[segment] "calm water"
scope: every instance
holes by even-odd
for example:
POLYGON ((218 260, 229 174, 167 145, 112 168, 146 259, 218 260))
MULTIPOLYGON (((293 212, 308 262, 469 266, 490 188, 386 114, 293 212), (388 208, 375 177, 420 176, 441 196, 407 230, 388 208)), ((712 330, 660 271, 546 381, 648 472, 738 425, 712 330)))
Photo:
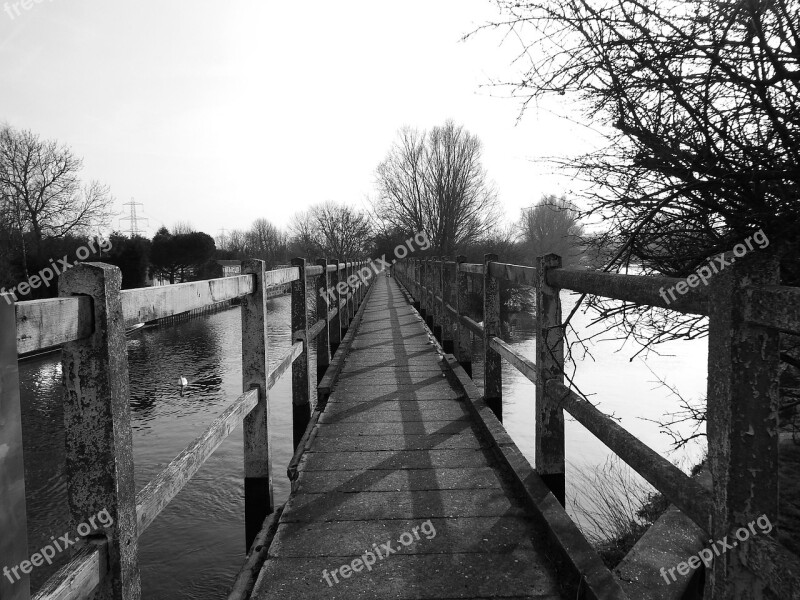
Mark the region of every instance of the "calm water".
MULTIPOLYGON (((143 330, 129 340, 131 399, 137 488, 141 489, 241 393, 241 332, 238 308, 171 327, 143 330), (191 383, 182 397, 177 385, 180 375, 191 383)), ((236 430, 140 539, 143 598, 207 600, 224 598, 244 558, 242 431, 236 430)), ((677 408, 677 400, 658 387, 648 367, 677 387, 686 398, 698 399, 705 394, 706 342, 701 340, 661 347, 661 352, 674 355, 629 361, 635 350, 606 343, 593 346, 594 360, 587 358, 578 364, 576 380, 583 391, 591 394, 602 410, 621 418, 621 424, 662 454, 681 464, 693 462, 700 455, 698 446, 676 455, 668 454, 670 439, 651 421, 677 408)), ((59 356, 55 355, 20 364, 31 553, 46 544, 51 536, 69 532, 65 482, 59 356)), ((527 457, 533 462, 534 422, 534 387, 511 366, 503 364, 504 424, 527 457)), ((276 503, 283 503, 290 490, 284 469, 291 458, 291 378, 285 375, 271 392, 271 443, 276 503)), ((567 424, 568 483, 576 468, 603 464, 610 451, 571 419, 567 424)), ((289 297, 270 299, 270 360, 275 363, 289 347, 289 297)), ((508 342, 535 358, 534 323, 530 314, 514 314, 508 342)), ((32 584, 37 588, 56 567, 35 569, 32 584)), ((573 320, 580 331, 588 319, 579 313, 573 320)), ((571 296, 564 294, 565 312, 572 304, 571 296)), ((480 364, 475 365, 475 376, 480 377, 480 364)))

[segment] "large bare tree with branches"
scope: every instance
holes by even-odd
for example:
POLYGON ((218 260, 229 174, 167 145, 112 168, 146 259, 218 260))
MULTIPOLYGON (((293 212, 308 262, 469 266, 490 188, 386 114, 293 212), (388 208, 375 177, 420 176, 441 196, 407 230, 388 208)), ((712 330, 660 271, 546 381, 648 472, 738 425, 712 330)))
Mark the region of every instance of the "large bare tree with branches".
MULTIPOLYGON (((800 11, 796 0, 536 0, 527 2, 496 0, 507 18, 486 27, 510 29, 524 45, 525 68, 518 81, 511 83, 528 104, 551 95, 567 97, 584 110, 586 120, 606 133, 607 145, 578 159, 554 160, 573 169, 587 181, 588 217, 601 217, 608 226, 599 244, 620 248, 605 269, 623 269, 633 262, 644 272, 683 277, 761 228, 771 242, 768 250, 781 256, 783 282, 795 286, 800 280, 800 205, 797 201, 800 190, 800 11)), ((616 316, 641 342, 703 335, 705 319, 661 314, 651 310, 601 306, 604 316, 616 316)))
POLYGON ((369 217, 365 212, 344 204, 332 202, 325 202, 311 206, 309 210, 295 214, 290 225, 293 246, 304 256, 312 256, 322 254, 334 258, 348 258, 360 256, 366 252, 371 240, 372 224, 369 217))
POLYGON ((377 168, 378 197, 374 203, 375 214, 385 229, 413 232, 426 231, 436 252, 446 255, 452 254, 463 245, 477 242, 487 235, 497 223, 500 215, 496 191, 489 181, 482 163, 482 145, 477 137, 452 121, 448 121, 442 126, 434 127, 430 132, 420 132, 411 128, 403 128, 384 161, 377 168))
POLYGON ((39 250, 44 239, 50 237, 59 238, 71 235, 86 235, 91 229, 107 224, 113 199, 107 186, 95 181, 83 184, 79 176, 82 166, 82 160, 75 156, 71 149, 54 141, 46 141, 30 131, 19 131, 4 125, 0 130, 0 195, 7 206, 6 214, 12 216, 19 232, 31 232, 39 250))

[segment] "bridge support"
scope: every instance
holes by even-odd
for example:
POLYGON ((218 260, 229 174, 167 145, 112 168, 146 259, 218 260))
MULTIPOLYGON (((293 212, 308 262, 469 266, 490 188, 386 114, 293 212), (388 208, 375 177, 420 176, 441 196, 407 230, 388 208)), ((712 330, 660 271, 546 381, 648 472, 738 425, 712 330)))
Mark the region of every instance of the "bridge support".
POLYGON ((491 346, 490 342, 492 338, 501 336, 500 313, 500 292, 498 280, 490 274, 490 263, 498 261, 498 256, 494 254, 485 254, 484 259, 484 293, 483 297, 484 319, 483 339, 484 349, 484 398, 486 403, 502 423, 502 370, 501 357, 491 346))
POLYGON ((322 267, 323 271, 317 278, 316 283, 312 288, 312 294, 314 294, 317 320, 324 320, 325 324, 322 330, 317 337, 316 342, 317 377, 316 382, 317 386, 322 379, 330 363, 331 357, 331 346, 330 323, 328 320, 328 314, 331 308, 329 305, 327 293, 323 297, 315 291, 319 289, 328 290, 330 285, 330 278, 327 269, 328 261, 324 258, 317 259, 317 265, 322 267))
MULTIPOLYGON (((456 329, 454 349, 456 353, 455 356, 469 377, 472 378, 472 340, 470 331, 462 324, 459 317, 456 321, 456 329)), ((468 298, 469 300, 468 284, 469 274, 460 270, 460 264, 466 262, 466 256, 460 255, 456 258, 455 279, 455 307, 459 316, 467 314, 468 298)))
POLYGON ((452 297, 453 283, 453 279, 448 272, 450 266, 455 266, 446 263, 443 259, 440 275, 440 286, 442 298, 442 339, 441 341, 444 352, 450 354, 454 353, 453 319, 447 307, 448 304, 454 307, 455 303, 452 297))
POLYGON ((122 274, 118 267, 97 263, 81 263, 60 275, 59 296, 82 295, 92 297, 93 331, 90 336, 64 344, 62 354, 62 365, 65 388, 64 417, 66 448, 66 472, 68 496, 72 523, 76 526, 101 520, 102 526, 93 526, 83 539, 102 537, 107 540, 109 575, 101 580, 97 599, 137 600, 142 596, 138 563, 138 532, 129 393, 128 357, 121 297, 122 274))
POLYGON ((560 268, 562 264, 561 257, 552 254, 538 258, 537 262, 536 325, 536 346, 537 360, 535 460, 536 470, 561 504, 565 505, 565 450, 564 417, 563 409, 547 394, 546 387, 548 381, 564 382, 564 333, 559 289, 547 284, 547 270, 560 268))
POLYGON ((271 454, 269 444, 269 390, 267 381, 269 372, 267 317, 265 279, 265 262, 258 260, 250 260, 242 263, 242 273, 255 275, 254 291, 242 300, 242 360, 243 392, 255 388, 259 390, 259 403, 245 418, 243 422, 244 456, 245 477, 244 481, 246 550, 249 550, 265 519, 274 509, 273 491, 271 475, 271 454))
MULTIPOLYGON (((731 264, 712 278, 709 302, 708 397, 707 429, 709 458, 713 484, 712 539, 736 540, 737 532, 755 522, 767 526, 765 520, 773 525, 772 536, 777 534, 778 504, 778 421, 780 358, 779 331, 746 322, 751 300, 746 290, 750 286, 779 285, 779 270, 777 258, 754 253, 740 258, 728 257, 731 264)), ((760 578, 774 561, 768 554, 761 554, 768 546, 762 538, 735 542, 735 547, 715 558, 711 569, 707 572, 705 597, 715 599, 740 599, 761 597, 763 584, 760 578)), ((758 538, 766 536, 762 529, 758 538)))
MULTIPOLYGON (((17 336, 9 334, 16 331, 15 307, 10 295, 0 294, 0 331, 5 332, 0 338, 0 437, 4 451, 0 453, 0 529, 0 567, 14 568, 29 557, 28 547, 25 481, 19 380, 17 357, 17 336)), ((0 597, 4 600, 30 600, 29 574, 17 569, 16 576, 12 571, 10 578, 0 573, 0 597)))
POLYGON ((308 340, 306 266, 306 260, 302 258, 296 258, 291 261, 292 266, 299 268, 299 279, 292 282, 291 309, 291 329, 293 342, 302 342, 303 347, 302 352, 292 364, 292 394, 293 416, 293 448, 296 449, 305 432, 311 417, 310 388, 309 374, 310 370, 310 360, 308 348, 308 340))

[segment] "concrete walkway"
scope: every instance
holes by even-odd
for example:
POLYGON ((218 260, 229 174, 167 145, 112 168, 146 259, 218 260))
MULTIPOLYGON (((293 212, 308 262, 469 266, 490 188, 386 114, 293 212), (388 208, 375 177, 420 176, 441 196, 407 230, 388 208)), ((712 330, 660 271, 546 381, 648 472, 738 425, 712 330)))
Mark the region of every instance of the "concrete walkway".
POLYGON ((371 292, 359 329, 338 381, 320 421, 318 433, 300 465, 300 473, 252 596, 257 599, 324 598, 358 599, 561 598, 554 571, 540 548, 532 519, 503 476, 474 427, 456 391, 445 376, 438 355, 418 317, 393 279, 379 277, 371 292))

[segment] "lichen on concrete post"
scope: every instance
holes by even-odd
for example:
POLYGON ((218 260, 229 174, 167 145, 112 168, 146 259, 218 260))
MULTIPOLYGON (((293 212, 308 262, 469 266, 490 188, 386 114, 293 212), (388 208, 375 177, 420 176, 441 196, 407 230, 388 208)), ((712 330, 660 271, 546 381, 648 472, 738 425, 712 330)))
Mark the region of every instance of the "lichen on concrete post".
POLYGON ((565 455, 564 414, 556 399, 550 398, 545 388, 547 382, 553 380, 563 383, 564 349, 564 335, 560 297, 560 290, 548 284, 547 273, 549 269, 561 268, 562 263, 561 258, 553 253, 537 259, 536 316, 536 357, 537 377, 535 411, 535 464, 536 470, 562 505, 565 503, 565 455))
MULTIPOLYGON (((711 531, 715 540, 730 535, 765 514, 774 527, 772 537, 777 533, 778 513, 778 424, 780 353, 779 331, 749 323, 745 320, 749 299, 747 287, 779 284, 779 265, 776 257, 761 253, 728 259, 731 265, 714 276, 710 283, 709 315, 707 435, 714 504, 711 531)), ((747 540, 716 558, 706 577, 706 597, 717 599, 732 599, 762 597, 758 575, 745 566, 748 546, 759 540, 747 540)))
POLYGON ((336 308, 337 312, 331 321, 329 329, 330 343, 330 352, 333 357, 341 342, 342 332, 342 319, 341 310, 338 309, 338 293, 336 289, 339 282, 338 260, 328 259, 328 265, 335 265, 337 268, 329 273, 329 283, 326 289, 329 293, 326 294, 326 303, 328 311, 336 308))
POLYGON ((440 276, 440 286, 442 298, 442 346, 445 353, 452 354, 454 351, 454 321, 447 307, 448 304, 454 305, 456 303, 452 301, 453 280, 448 273, 449 267, 454 265, 448 265, 443 258, 440 276))
POLYGON ((315 299, 316 313, 317 320, 324 320, 324 325, 322 330, 316 338, 317 384, 321 381, 330 363, 331 355, 330 330, 330 324, 328 320, 328 314, 329 308, 326 294, 319 293, 315 293, 316 289, 328 291, 329 287, 329 276, 327 270, 328 261, 324 258, 317 259, 317 265, 322 267, 322 273, 316 278, 316 284, 312 288, 312 293, 315 299))
MULTIPOLYGON (((0 294, 0 341, 0 533, 0 566, 13 567, 29 557, 27 527, 26 495, 18 366, 15 306, 10 296, 0 294)), ((29 575, 17 570, 18 580, 11 581, 6 577, 0 575, 0 597, 4 600, 30 600, 29 575)))
POLYGON ((292 282, 291 309, 291 320, 292 342, 302 341, 303 345, 302 353, 292 364, 292 394, 293 416, 293 448, 297 448, 304 434, 310 420, 311 413, 310 394, 310 359, 308 345, 307 301, 306 288, 306 260, 302 258, 296 258, 291 261, 292 266, 297 267, 300 274, 299 279, 292 282))
POLYGON ((67 489, 72 523, 76 526, 105 511, 113 520, 112 524, 90 534, 105 536, 108 542, 108 574, 101 582, 97 598, 120 600, 138 600, 141 596, 140 576, 138 563, 138 538, 130 405, 127 346, 121 300, 122 272, 116 267, 100 263, 81 263, 61 275, 59 282, 59 296, 66 297, 84 295, 92 298, 94 330, 89 337, 64 344, 62 352, 63 379, 65 392, 64 411, 67 489))
POLYGON ((269 374, 267 317, 265 279, 265 262, 258 260, 249 260, 242 263, 242 273, 253 275, 255 284, 253 292, 242 300, 242 364, 243 392, 255 388, 259 390, 259 403, 245 418, 243 424, 244 454, 245 522, 246 546, 248 550, 261 528, 266 517, 273 512, 274 507, 269 436, 269 394, 267 383, 269 374))
MULTIPOLYGON (((455 319, 456 327, 454 348, 456 353, 455 356, 470 378, 472 377, 472 342, 471 333, 466 327, 461 324, 460 319, 455 319)), ((466 261, 466 256, 460 255, 456 257, 455 276, 455 307, 459 316, 463 315, 466 316, 469 297, 468 286, 468 282, 469 274, 460 270, 460 265, 466 261)))
POLYGON ((500 290, 498 280, 490 274, 490 263, 498 261, 498 255, 489 253, 484 256, 484 293, 483 297, 484 331, 483 337, 484 351, 484 400, 501 422, 502 420, 502 360, 499 354, 491 348, 490 341, 492 337, 500 337, 501 332, 500 313, 500 290))

